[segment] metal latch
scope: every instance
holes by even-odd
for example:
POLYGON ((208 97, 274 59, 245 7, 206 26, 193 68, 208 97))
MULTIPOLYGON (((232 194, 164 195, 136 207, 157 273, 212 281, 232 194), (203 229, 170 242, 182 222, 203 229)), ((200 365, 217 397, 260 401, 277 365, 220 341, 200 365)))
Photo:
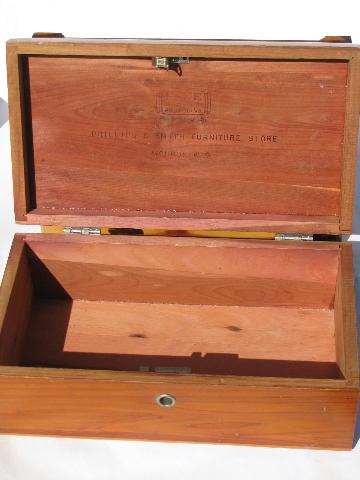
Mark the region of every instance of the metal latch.
POLYGON ((91 235, 100 235, 101 233, 101 229, 97 227, 64 227, 63 232, 64 230, 64 234, 72 234, 91 235))
POLYGON ((189 57, 163 57, 157 56, 152 58, 152 65, 156 68, 169 70, 172 64, 173 65, 186 64, 190 62, 190 61, 189 57))
POLYGON ((312 241, 313 239, 313 234, 308 234, 290 233, 279 233, 275 234, 275 240, 288 240, 307 241, 312 241))

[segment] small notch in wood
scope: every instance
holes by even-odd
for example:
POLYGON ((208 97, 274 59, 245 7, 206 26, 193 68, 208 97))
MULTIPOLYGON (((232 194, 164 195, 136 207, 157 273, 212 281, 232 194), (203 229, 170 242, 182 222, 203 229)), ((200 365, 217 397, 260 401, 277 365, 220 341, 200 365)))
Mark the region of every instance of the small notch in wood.
POLYGON ((130 334, 129 337, 132 338, 146 339, 148 337, 144 334, 140 333, 133 333, 135 334, 130 334))
POLYGON ((225 328, 233 332, 240 332, 242 329, 240 327, 233 325, 228 325, 230 326, 226 326, 225 328))

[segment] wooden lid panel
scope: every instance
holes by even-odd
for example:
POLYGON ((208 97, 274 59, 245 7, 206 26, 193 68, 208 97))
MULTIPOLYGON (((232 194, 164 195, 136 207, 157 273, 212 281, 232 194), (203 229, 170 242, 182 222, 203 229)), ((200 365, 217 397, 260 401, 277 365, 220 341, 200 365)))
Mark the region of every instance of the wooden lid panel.
POLYGON ((330 233, 350 231, 360 96, 356 87, 360 81, 360 66, 357 47, 305 44, 276 44, 260 45, 255 42, 181 44, 171 41, 159 43, 96 40, 41 39, 34 41, 10 41, 8 45, 9 90, 14 168, 15 211, 18 222, 54 225, 84 225, 119 227, 184 229, 197 228, 330 233), (180 51, 190 56, 190 62, 166 70, 155 68, 151 60, 155 54, 169 56, 180 51))
POLYGON ((58 58, 32 57, 29 61, 29 69, 37 208, 45 209, 80 209, 119 212, 123 210, 208 213, 237 213, 315 215, 339 215, 341 168, 347 70, 347 62, 280 62, 193 60, 182 67, 182 76, 175 72, 154 69, 149 59, 58 58))

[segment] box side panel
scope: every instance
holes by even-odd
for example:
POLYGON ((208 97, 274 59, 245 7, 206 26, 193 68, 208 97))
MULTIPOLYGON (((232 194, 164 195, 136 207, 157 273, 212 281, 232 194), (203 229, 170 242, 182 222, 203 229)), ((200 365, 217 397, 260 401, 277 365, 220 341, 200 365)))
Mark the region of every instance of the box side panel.
POLYGON ((0 291, 0 363, 3 365, 17 365, 20 359, 24 337, 31 308, 33 296, 33 286, 24 243, 22 235, 16 235, 13 242, 0 291))
POLYGON ((358 145, 358 134, 360 106, 360 90, 359 86, 360 80, 360 58, 358 52, 349 62, 349 69, 347 85, 346 111, 344 129, 343 155, 342 166, 341 193, 341 206, 340 219, 341 217, 340 231, 344 232, 351 232, 354 206, 356 168, 358 145))
POLYGON ((231 387, 223 385, 200 385, 161 383, 129 383, 80 380, 10 377, 2 376, 0 380, 0 432, 6 434, 24 434, 175 441, 203 442, 333 449, 351 449, 352 445, 358 393, 356 389, 343 390, 339 389, 265 387, 231 387), (164 393, 176 396, 176 405, 171 408, 160 407, 156 402, 156 397, 164 393))
POLYGON ((351 384, 355 386, 359 385, 359 366, 357 342, 357 323, 353 264, 352 247, 352 243, 342 243, 340 246, 339 269, 336 282, 336 290, 334 306, 335 322, 335 330, 336 352, 337 363, 344 377, 351 384))
POLYGON ((357 342, 357 320, 356 313, 355 290, 354 279, 353 260, 352 245, 348 243, 341 244, 340 266, 338 282, 338 288, 339 292, 338 296, 339 318, 342 324, 343 347, 344 351, 343 364, 343 370, 348 381, 354 385, 359 385, 359 364, 357 342))

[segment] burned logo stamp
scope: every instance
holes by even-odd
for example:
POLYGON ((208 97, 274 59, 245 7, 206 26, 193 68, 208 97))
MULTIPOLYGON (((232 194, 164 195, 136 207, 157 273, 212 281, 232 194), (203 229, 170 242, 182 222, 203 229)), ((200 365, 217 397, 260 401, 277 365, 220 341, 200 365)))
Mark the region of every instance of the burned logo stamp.
POLYGON ((170 115, 208 115, 211 110, 211 97, 209 93, 205 92, 191 92, 193 93, 180 94, 172 93, 158 94, 156 97, 156 110, 159 114, 170 115))

